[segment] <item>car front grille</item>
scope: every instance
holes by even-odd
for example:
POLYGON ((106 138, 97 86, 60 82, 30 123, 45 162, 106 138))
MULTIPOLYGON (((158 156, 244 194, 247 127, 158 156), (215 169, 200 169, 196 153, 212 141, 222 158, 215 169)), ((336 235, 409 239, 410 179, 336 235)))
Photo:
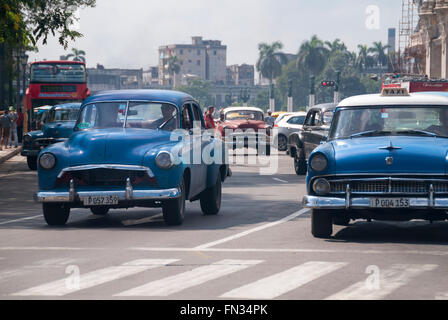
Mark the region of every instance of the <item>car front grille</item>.
POLYGON ((132 185, 136 185, 155 186, 157 182, 155 178, 149 177, 147 173, 143 171, 123 170, 99 168, 97 169, 93 169, 87 170, 66 172, 59 180, 62 184, 68 184, 72 178, 77 186, 103 186, 126 187, 126 182, 129 177, 132 185))
POLYGON ((331 194, 345 194, 348 186, 351 194, 405 194, 428 195, 432 188, 435 194, 444 194, 448 193, 448 180, 438 179, 405 178, 390 177, 380 178, 348 179, 339 179, 335 180, 329 179, 331 194))

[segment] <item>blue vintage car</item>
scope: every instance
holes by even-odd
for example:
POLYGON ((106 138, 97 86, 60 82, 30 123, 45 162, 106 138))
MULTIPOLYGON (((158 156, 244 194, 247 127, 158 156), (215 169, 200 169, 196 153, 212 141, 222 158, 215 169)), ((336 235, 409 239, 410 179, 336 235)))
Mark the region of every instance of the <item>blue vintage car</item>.
POLYGON ((333 224, 346 225, 353 219, 405 221, 415 219, 423 219, 431 221, 448 219, 448 97, 436 94, 409 94, 403 89, 384 90, 382 95, 367 95, 352 97, 341 102, 336 109, 334 118, 326 143, 322 144, 311 153, 308 162, 307 189, 308 193, 303 200, 303 206, 312 209, 311 220, 312 234, 316 237, 331 237, 333 224))
POLYGON ((78 115, 81 103, 70 103, 66 104, 61 104, 51 107, 48 111, 48 117, 41 131, 32 131, 26 134, 23 139, 23 146, 21 155, 27 157, 27 163, 30 170, 37 170, 37 158, 40 152, 49 145, 67 140, 69 136, 73 133, 74 128, 78 115))
POLYGON ((183 222, 186 200, 200 200, 202 210, 205 215, 215 215, 220 211, 222 182, 230 175, 226 154, 222 141, 206 134, 201 110, 198 103, 189 95, 174 91, 152 90, 107 91, 90 97, 84 101, 73 133, 68 141, 50 146, 39 154, 38 165, 39 190, 35 197, 37 201, 43 203, 43 212, 46 222, 50 225, 63 225, 67 222, 71 208, 90 208, 93 214, 104 215, 112 208, 151 207, 162 207, 164 220, 169 225, 178 225, 183 222), (212 155, 215 162, 200 156, 212 155))

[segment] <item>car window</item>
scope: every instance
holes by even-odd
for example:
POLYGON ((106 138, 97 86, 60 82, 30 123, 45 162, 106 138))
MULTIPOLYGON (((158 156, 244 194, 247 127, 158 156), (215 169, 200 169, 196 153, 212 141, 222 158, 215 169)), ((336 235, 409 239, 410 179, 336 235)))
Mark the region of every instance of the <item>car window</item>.
POLYGON ((182 125, 183 129, 188 130, 192 129, 193 127, 193 117, 191 113, 190 104, 185 104, 182 110, 182 125))
POLYGON ((319 114, 320 114, 319 110, 315 110, 310 113, 306 121, 306 125, 309 126, 317 126, 321 125, 319 118, 319 114))
POLYGON ((142 102, 130 102, 127 114, 126 128, 160 129, 170 131, 177 129, 177 108, 170 104, 142 102))
POLYGON ((204 126, 202 119, 200 108, 196 104, 192 104, 192 107, 194 119, 194 125, 195 129, 197 127, 202 129, 204 126))
POLYGON ((101 102, 99 103, 90 104, 84 107, 81 113, 80 119, 77 125, 77 129, 105 128, 121 128, 124 126, 125 114, 127 103, 125 102, 101 102))
POLYGON ((295 116, 291 118, 287 121, 287 123, 297 125, 303 125, 305 120, 305 116, 295 116))

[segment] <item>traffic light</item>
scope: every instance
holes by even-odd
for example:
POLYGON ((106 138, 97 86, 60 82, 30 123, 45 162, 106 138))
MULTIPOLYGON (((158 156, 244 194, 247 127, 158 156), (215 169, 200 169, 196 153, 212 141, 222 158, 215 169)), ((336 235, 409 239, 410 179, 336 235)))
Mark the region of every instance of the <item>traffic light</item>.
POLYGON ((334 87, 336 86, 336 82, 334 81, 322 81, 321 83, 322 87, 334 87))

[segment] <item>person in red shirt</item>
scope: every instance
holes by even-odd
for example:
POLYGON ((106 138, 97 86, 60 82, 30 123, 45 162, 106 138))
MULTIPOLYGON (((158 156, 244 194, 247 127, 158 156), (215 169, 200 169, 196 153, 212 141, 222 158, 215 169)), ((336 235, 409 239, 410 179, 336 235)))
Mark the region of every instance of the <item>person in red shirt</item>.
POLYGON ((18 111, 17 128, 18 142, 21 143, 22 143, 23 133, 23 129, 24 115, 21 108, 19 108, 18 111))
POLYGON ((210 106, 205 114, 205 124, 207 129, 215 129, 216 127, 213 115, 215 110, 215 109, 212 105, 211 108, 210 106))

